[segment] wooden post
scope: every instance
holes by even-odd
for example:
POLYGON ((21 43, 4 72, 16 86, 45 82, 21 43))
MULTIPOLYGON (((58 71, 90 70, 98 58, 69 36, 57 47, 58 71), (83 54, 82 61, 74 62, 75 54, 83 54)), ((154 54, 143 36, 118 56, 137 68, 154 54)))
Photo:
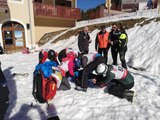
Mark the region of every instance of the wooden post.
POLYGON ((105 3, 107 10, 108 8, 108 16, 110 16, 110 10, 111 4, 111 0, 106 0, 106 5, 105 3))
POLYGON ((160 16, 160 0, 158 0, 158 13, 160 16))

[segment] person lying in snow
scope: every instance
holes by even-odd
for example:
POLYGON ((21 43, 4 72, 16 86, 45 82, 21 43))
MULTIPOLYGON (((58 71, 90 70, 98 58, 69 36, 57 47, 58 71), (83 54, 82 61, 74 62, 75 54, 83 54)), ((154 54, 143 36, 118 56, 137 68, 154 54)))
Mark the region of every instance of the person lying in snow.
POLYGON ((108 92, 108 93, 118 97, 119 98, 126 98, 127 100, 132 102, 133 94, 134 96, 134 91, 130 91, 129 89, 131 89, 134 85, 134 77, 128 72, 130 71, 126 71, 128 70, 124 68, 119 66, 111 65, 107 65, 104 63, 102 63, 98 65, 95 71, 96 71, 97 75, 93 81, 93 82, 102 87, 105 86, 107 86, 104 91, 104 92, 108 92))
POLYGON ((71 89, 71 87, 67 79, 69 77, 71 77, 71 79, 74 79, 75 74, 74 73, 75 63, 74 65, 74 60, 76 56, 75 57, 75 53, 71 52, 69 52, 68 54, 67 52, 67 57, 62 59, 62 62, 57 66, 59 67, 52 67, 52 69, 56 71, 60 71, 61 74, 63 78, 62 83, 61 83, 64 87, 59 88, 59 90, 63 90, 67 84, 67 88, 70 89, 71 89))
POLYGON ((63 58, 66 58, 68 56, 66 55, 70 53, 70 52, 74 53, 75 57, 79 56, 78 55, 78 51, 72 48, 67 48, 62 50, 58 53, 58 57, 57 57, 59 62, 61 63, 63 58))
POLYGON ((59 68, 61 72, 63 77, 66 77, 66 74, 68 71, 70 76, 74 76, 74 62, 75 56, 73 52, 71 52, 67 54, 67 57, 62 59, 62 61, 58 67, 59 68))

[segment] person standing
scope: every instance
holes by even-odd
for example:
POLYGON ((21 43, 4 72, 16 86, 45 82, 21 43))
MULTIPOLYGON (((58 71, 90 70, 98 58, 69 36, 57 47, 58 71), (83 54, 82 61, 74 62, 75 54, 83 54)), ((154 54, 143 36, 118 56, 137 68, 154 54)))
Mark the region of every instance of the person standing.
POLYGON ((1 42, 0 44, 0 54, 4 54, 4 51, 1 45, 1 42))
POLYGON ((148 0, 147 3, 147 7, 148 9, 152 9, 153 7, 153 1, 152 0, 148 0))
POLYGON ((124 26, 120 25, 120 31, 121 33, 119 37, 118 46, 118 51, 121 63, 122 63, 122 67, 126 69, 127 69, 126 60, 125 61, 125 56, 127 49, 128 37, 126 31, 125 33, 125 29, 124 26))
POLYGON ((9 91, 7 85, 6 79, 2 71, 1 66, 1 61, 0 63, 0 120, 3 120, 6 113, 6 111, 9 105, 9 91))
POLYGON ((109 39, 109 32, 108 32, 104 29, 107 28, 103 25, 102 27, 101 25, 101 31, 97 34, 95 42, 95 49, 97 52, 97 49, 99 54, 103 54, 103 55, 106 60, 107 63, 108 59, 108 51, 110 46, 109 39))
POLYGON ((118 51, 118 40, 120 35, 120 31, 118 29, 116 24, 112 24, 112 29, 110 33, 109 38, 111 45, 111 52, 113 61, 113 65, 117 65, 117 61, 118 51))
POLYGON ((78 45, 79 51, 83 54, 88 54, 89 50, 89 45, 91 42, 90 37, 88 33, 89 31, 88 27, 84 27, 82 31, 80 33, 78 37, 78 45))

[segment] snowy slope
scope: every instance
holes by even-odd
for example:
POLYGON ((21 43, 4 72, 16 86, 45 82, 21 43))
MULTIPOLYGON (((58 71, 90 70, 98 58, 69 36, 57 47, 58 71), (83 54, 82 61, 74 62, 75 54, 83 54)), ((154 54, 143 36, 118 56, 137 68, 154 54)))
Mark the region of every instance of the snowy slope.
MULTIPOLYGON (((4 55, 0 56, 0 61, 2 61, 2 67, 4 72, 7 79, 10 92, 10 105, 5 120, 46 120, 47 116, 52 115, 58 114, 61 120, 131 120, 129 119, 138 120, 143 120, 147 119, 152 120, 159 120, 160 114, 160 90, 160 78, 159 74, 160 68, 160 63, 159 59, 160 53, 159 41, 160 35, 160 23, 153 22, 149 24, 142 27, 137 26, 127 31, 129 37, 128 50, 126 58, 128 63, 136 67, 143 67, 147 70, 142 72, 131 69, 128 70, 133 74, 135 80, 135 84, 134 89, 136 93, 134 103, 132 104, 124 100, 119 99, 111 95, 105 94, 102 89, 90 88, 88 89, 87 93, 79 92, 74 90, 75 85, 71 83, 72 89, 68 91, 58 91, 56 96, 50 103, 48 108, 46 104, 42 105, 37 103, 36 102, 31 109, 30 104, 33 100, 32 93, 32 80, 34 68, 38 61, 38 53, 35 52, 31 54, 26 55, 19 53, 4 55), (26 77, 19 77, 21 76, 14 77, 11 75, 15 72, 28 72, 30 76, 26 77)), ((77 36, 73 36, 68 39, 61 41, 55 44, 48 44, 45 48, 52 48, 58 51, 64 48, 69 46, 77 49, 77 36)), ((99 30, 95 30, 90 34, 93 41, 90 46, 90 51, 94 51, 94 42, 95 36, 98 31, 99 30)), ((109 53, 109 63, 112 63, 111 55, 109 53)), ((106 29, 109 30, 109 28, 106 29)))

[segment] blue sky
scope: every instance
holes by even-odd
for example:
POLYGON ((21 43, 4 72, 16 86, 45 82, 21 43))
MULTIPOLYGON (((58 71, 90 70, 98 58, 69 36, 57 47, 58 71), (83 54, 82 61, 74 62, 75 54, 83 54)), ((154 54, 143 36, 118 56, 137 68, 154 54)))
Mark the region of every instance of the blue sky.
POLYGON ((77 0, 78 2, 77 1, 78 8, 85 10, 90 9, 88 8, 93 8, 100 4, 105 3, 106 0, 77 0))

